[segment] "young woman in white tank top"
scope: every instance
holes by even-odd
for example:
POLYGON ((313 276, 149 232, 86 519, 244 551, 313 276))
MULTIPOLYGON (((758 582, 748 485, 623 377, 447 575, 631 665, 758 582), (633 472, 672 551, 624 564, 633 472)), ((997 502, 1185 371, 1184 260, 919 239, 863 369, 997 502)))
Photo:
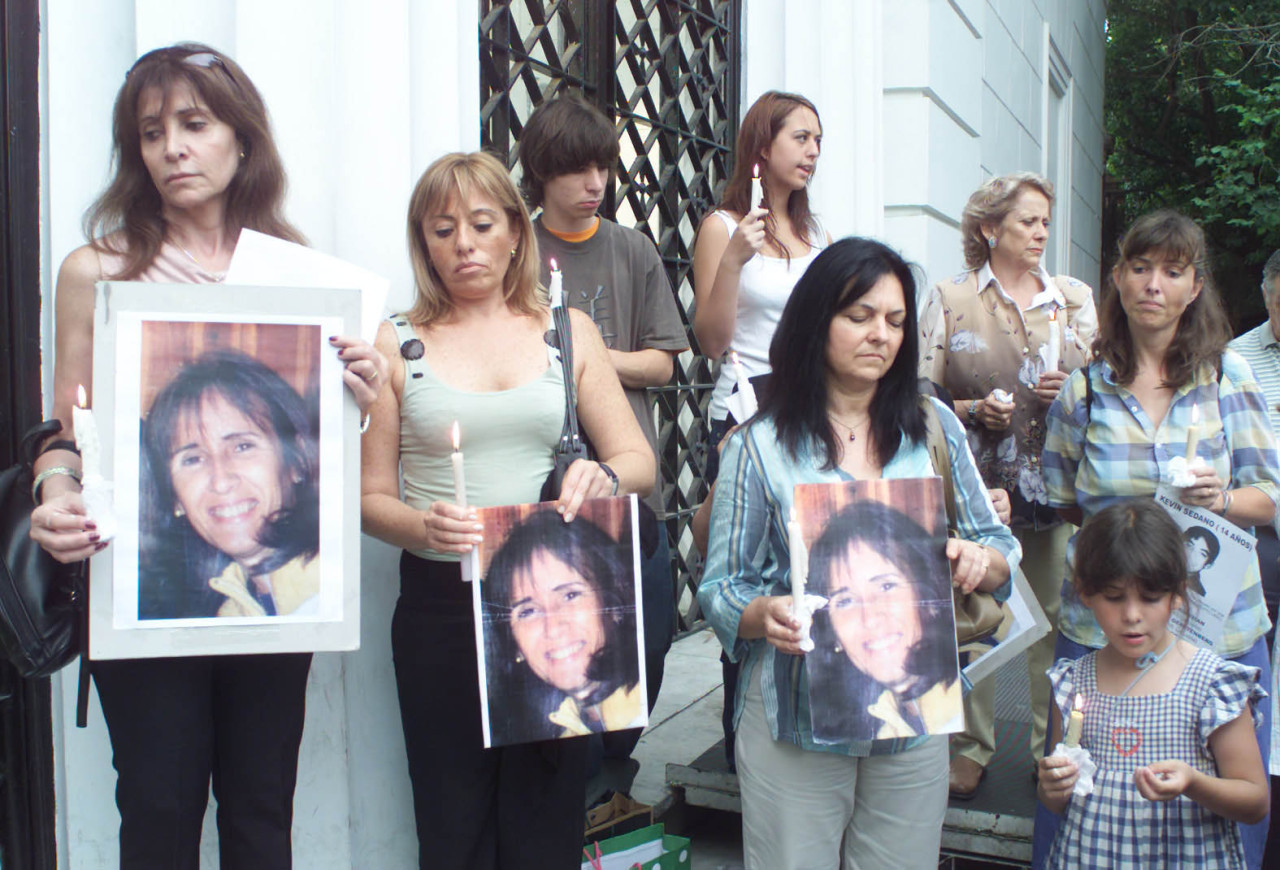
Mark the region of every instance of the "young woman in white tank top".
MULTIPOLYGON (((749 378, 769 373, 768 350, 778 318, 796 281, 829 239, 809 210, 807 188, 820 154, 821 126, 816 108, 802 96, 771 91, 761 96, 748 112, 739 131, 734 170, 717 211, 702 222, 696 242, 694 257, 695 316, 694 329, 702 354, 718 360, 729 350, 735 351, 749 378), (753 200, 753 170, 758 166, 763 204, 753 200)), ((723 421, 729 416, 725 402, 733 386, 732 373, 722 368, 712 397, 711 420, 723 421)))

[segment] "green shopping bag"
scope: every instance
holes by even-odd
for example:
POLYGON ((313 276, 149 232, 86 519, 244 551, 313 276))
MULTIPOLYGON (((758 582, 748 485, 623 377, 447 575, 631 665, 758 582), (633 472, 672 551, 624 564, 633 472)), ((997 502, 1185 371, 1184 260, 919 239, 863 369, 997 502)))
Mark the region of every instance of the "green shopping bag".
POLYGON ((687 870, 691 870, 691 850, 690 839, 666 834, 664 824, 656 824, 648 827, 601 841, 584 848, 581 870, 687 870))

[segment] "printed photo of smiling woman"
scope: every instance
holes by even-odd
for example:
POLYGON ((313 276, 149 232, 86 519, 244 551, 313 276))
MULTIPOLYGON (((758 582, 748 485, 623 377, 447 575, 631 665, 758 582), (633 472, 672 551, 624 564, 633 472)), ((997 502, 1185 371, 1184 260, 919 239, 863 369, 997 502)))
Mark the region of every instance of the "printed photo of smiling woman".
MULTIPOLYGON (((516 521, 489 562, 480 586, 484 654, 482 691, 488 698, 488 745, 496 746, 642 727, 648 719, 637 610, 638 571, 634 533, 635 502, 629 497, 588 500, 570 524, 548 504, 516 521)), ((478 512, 488 539, 499 536, 494 527, 519 508, 493 508, 478 512)))
POLYGON ((809 698, 815 740, 835 743, 956 732, 961 726, 961 694, 952 611, 951 576, 945 553, 946 534, 932 534, 908 514, 878 501, 865 500, 849 505, 831 517, 809 553, 809 592, 829 598, 827 607, 815 614, 813 632, 816 649, 806 657, 809 675, 809 698))
POLYGON ((158 394, 143 423, 140 535, 139 619, 300 615, 316 611, 320 588, 317 442, 313 415, 298 392, 271 367, 236 349, 211 350, 186 363, 158 394))

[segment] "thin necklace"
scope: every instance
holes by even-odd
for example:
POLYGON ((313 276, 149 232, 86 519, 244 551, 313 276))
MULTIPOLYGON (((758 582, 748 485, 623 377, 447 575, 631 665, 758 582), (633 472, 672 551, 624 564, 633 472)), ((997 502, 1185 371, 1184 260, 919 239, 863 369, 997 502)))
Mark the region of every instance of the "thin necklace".
POLYGON ((849 433, 848 439, 851 443, 856 441, 856 436, 855 429, 829 411, 827 411, 829 418, 843 426, 849 433))
POLYGON ((1160 653, 1150 652, 1144 654, 1135 661, 1135 667, 1140 671, 1119 695, 1127 696, 1128 692, 1170 652, 1176 645, 1177 637, 1173 636, 1169 644, 1160 653))
POLYGON ((189 251, 179 242, 173 238, 173 243, 181 250, 196 267, 206 274, 221 281, 225 276, 226 272, 215 272, 210 270, 206 267, 189 251))

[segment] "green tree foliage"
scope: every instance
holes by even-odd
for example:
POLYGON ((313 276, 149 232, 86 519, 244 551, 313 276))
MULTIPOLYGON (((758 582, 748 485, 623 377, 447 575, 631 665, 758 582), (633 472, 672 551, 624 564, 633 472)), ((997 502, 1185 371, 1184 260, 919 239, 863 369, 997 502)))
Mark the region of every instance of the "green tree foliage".
MULTIPOLYGON (((1112 0, 1108 2, 1105 117, 1109 148, 1107 164, 1117 233, 1143 212, 1160 207, 1177 208, 1201 222, 1210 240, 1213 273, 1239 329, 1260 321, 1264 315, 1258 289, 1261 263, 1280 245, 1280 0, 1112 0)), ((1114 251, 1114 238, 1103 239, 1108 256, 1114 251)))

